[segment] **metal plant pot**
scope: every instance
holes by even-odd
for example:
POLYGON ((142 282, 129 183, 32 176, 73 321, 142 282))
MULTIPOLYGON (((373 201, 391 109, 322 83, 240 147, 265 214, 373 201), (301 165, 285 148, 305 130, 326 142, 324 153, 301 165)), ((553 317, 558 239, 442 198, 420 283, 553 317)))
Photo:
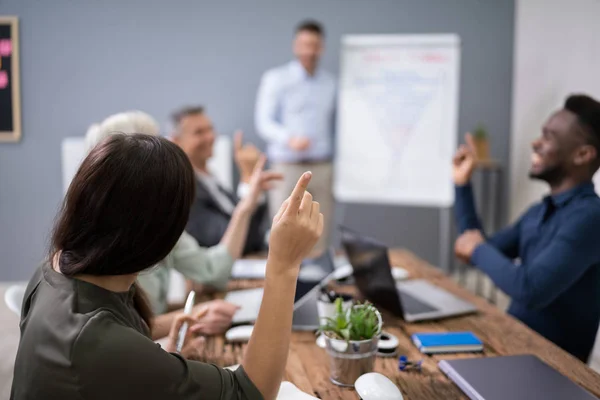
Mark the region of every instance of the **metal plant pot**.
MULTIPOLYGON (((368 340, 356 341, 347 341, 330 337, 327 332, 324 332, 326 350, 330 357, 330 380, 335 384, 340 386, 353 387, 356 380, 362 375, 373 371, 374 363, 378 347, 378 343, 381 333, 383 323, 380 312, 375 310, 378 321, 378 328, 376 336, 368 340)), ((363 307, 363 305, 356 305, 351 308, 358 308, 363 307)), ((347 314, 352 310, 348 309, 347 314)))
POLYGON ((374 363, 378 346, 379 336, 373 338, 368 340, 358 341, 348 341, 330 338, 325 333, 326 350, 330 357, 330 378, 333 383, 340 386, 353 387, 356 380, 362 375, 373 371, 374 363))

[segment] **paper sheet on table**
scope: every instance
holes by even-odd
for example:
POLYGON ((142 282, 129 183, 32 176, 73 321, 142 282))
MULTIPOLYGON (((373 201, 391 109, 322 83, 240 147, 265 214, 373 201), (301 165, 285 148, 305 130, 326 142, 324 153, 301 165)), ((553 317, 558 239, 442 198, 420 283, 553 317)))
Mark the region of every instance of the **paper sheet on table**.
POLYGON ((290 382, 286 381, 281 383, 280 389, 277 396, 277 400, 308 400, 317 399, 317 398, 308 394, 303 392, 290 382))
POLYGON ((264 279, 266 272, 266 260, 246 259, 241 259, 243 260, 238 260, 234 263, 231 274, 232 278, 241 279, 264 279))
MULTIPOLYGON (((284 380, 281 384, 280 389, 277 396, 276 400, 308 400, 317 399, 317 398, 306 393, 297 388, 293 383, 284 380)), ((234 371, 240 366, 238 365, 232 365, 224 368, 234 371)))

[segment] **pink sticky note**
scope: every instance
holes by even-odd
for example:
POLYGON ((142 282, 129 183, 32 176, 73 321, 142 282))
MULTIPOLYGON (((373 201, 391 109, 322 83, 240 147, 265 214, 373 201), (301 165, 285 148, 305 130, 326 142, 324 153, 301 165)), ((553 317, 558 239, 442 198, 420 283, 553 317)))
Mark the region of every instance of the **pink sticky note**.
POLYGON ((12 48, 11 40, 9 39, 4 39, 0 40, 0 56, 5 57, 11 56, 12 48))
POLYGON ((8 85, 8 75, 6 71, 4 70, 0 70, 0 89, 5 89, 8 85))

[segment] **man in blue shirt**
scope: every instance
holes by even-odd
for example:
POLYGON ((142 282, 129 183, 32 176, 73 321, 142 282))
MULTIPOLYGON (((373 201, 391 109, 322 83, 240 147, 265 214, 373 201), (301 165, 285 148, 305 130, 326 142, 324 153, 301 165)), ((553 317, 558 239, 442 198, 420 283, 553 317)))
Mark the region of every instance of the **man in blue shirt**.
POLYGON ((513 225, 489 237, 484 235, 475 210, 472 191, 469 181, 476 162, 472 138, 467 134, 467 144, 460 147, 454 159, 453 175, 456 186, 456 220, 461 234, 454 245, 458 257, 487 273, 496 285, 513 299, 507 312, 582 361, 587 362, 593 346, 600 319, 600 199, 595 193, 592 178, 600 165, 600 103, 588 96, 574 95, 567 98, 564 108, 552 114, 542 128, 542 135, 531 144, 533 150, 530 177, 547 182, 551 192, 539 203, 534 205, 513 225))
POLYGON ((322 250, 327 242, 329 221, 333 213, 332 180, 332 168, 334 121, 336 90, 335 79, 331 74, 319 67, 319 60, 323 51, 324 31, 320 24, 314 21, 307 21, 300 24, 296 30, 293 48, 296 59, 282 66, 269 70, 263 75, 257 97, 255 120, 258 133, 267 143, 269 160, 273 163, 272 169, 283 174, 283 182, 277 185, 269 193, 271 217, 275 215, 281 204, 287 197, 302 173, 310 169, 313 173, 313 178, 308 189, 321 206, 321 210, 326 219, 324 232, 315 249, 322 250))

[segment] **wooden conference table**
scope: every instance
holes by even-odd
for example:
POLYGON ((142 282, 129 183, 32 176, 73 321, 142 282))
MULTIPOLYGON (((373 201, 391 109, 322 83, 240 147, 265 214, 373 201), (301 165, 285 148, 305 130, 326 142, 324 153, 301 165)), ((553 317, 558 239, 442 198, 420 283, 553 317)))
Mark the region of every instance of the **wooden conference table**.
MULTIPOLYGON (((410 360, 424 359, 422 371, 400 372, 397 367, 397 358, 376 358, 375 371, 382 373, 395 382, 407 400, 428 399, 465 399, 464 394, 437 368, 437 362, 442 359, 477 357, 487 357, 501 355, 534 354, 559 371, 600 398, 600 375, 575 358, 524 325, 481 298, 460 287, 439 270, 431 266, 408 251, 392 250, 390 254, 391 263, 409 270, 410 278, 423 278, 475 304, 480 311, 476 314, 422 323, 408 323, 384 313, 384 329, 399 337, 400 342, 399 355, 406 355, 410 360), (468 331, 475 333, 485 344, 484 352, 479 354, 436 355, 428 356, 421 354, 409 339, 411 334, 424 331, 468 331)), ((284 380, 290 381, 303 391, 322 399, 358 399, 355 390, 338 387, 329 381, 329 358, 325 350, 316 346, 314 332, 293 332, 284 380)), ((206 360, 222 366, 238 364, 242 361, 244 345, 226 343, 222 336, 207 339, 206 360)), ((230 283, 230 290, 262 286, 262 281, 239 281, 230 283)))

